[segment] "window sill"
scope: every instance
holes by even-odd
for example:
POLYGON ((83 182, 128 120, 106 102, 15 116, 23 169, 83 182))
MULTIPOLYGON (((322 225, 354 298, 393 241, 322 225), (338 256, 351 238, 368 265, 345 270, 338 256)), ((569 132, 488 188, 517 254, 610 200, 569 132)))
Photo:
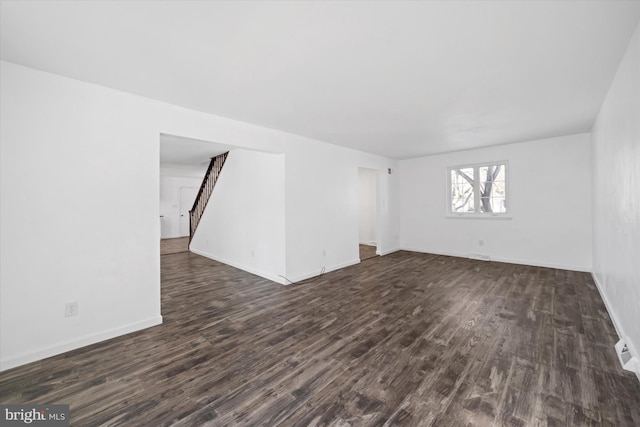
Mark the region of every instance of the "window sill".
POLYGON ((494 214, 496 215, 488 214, 447 214, 444 218, 451 219, 468 219, 491 220, 511 220, 513 215, 507 214, 494 214))

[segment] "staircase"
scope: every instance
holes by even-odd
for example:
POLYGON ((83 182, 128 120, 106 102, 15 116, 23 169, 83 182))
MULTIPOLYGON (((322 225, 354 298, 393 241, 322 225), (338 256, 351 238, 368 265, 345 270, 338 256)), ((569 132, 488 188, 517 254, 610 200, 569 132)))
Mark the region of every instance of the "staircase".
POLYGON ((192 208, 189 212, 190 220, 190 231, 189 242, 193 237, 196 229, 200 221, 205 209, 225 162, 229 152, 224 153, 212 158, 209 165, 200 188, 197 195, 192 208))

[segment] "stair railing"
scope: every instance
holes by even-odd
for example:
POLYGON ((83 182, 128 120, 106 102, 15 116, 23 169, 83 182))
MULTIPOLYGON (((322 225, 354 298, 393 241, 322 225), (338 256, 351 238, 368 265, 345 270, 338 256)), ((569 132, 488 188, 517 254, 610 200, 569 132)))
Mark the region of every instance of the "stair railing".
POLYGON ((209 199, 212 193, 216 183, 219 177, 229 152, 227 152, 212 158, 210 162, 192 208, 189 212, 190 224, 190 233, 189 242, 193 237, 196 229, 201 219, 209 199))

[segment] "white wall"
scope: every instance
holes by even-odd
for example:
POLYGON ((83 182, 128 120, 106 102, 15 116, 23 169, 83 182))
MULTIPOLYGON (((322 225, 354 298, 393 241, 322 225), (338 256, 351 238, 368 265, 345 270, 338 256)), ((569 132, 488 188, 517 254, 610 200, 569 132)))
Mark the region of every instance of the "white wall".
POLYGON ((401 247, 410 250, 459 256, 474 254, 489 255, 493 260, 587 271, 591 270, 590 143, 589 134, 576 135, 437 155, 401 161, 400 170, 401 226, 401 247), (446 167, 452 166, 504 160, 509 161, 508 180, 508 204, 513 218, 509 220, 487 219, 459 219, 446 217, 447 201, 446 167))
POLYGON ((160 323, 159 202, 159 136, 149 124, 149 114, 142 102, 131 102, 117 92, 2 62, 0 66, 0 217, 0 369, 4 369, 124 333, 160 323), (64 318, 64 303, 78 301, 79 316, 64 318))
MULTIPOLYGON (((387 160, 380 157, 334 146, 304 145, 292 143, 287 146, 286 164, 287 276, 291 281, 298 281, 318 274, 324 268, 329 271, 359 262, 358 167, 383 170, 396 167, 397 161, 387 160)), ((379 222, 378 251, 383 255, 398 249, 398 216, 397 175, 382 175, 379 181, 381 195, 378 201, 379 222)))
POLYGON ((634 356, 640 360, 640 278, 640 25, 635 32, 599 113, 592 131, 593 159, 594 166, 593 181, 593 266, 594 276, 620 336, 626 340, 634 356))
POLYGON ((207 168, 195 167, 160 166, 160 199, 161 233, 161 238, 172 238, 181 237, 180 221, 181 188, 188 187, 195 188, 199 188, 207 168))
POLYGON ((376 245, 377 237, 377 187, 378 171, 364 168, 359 168, 358 194, 359 202, 359 241, 361 244, 376 245))
POLYGON ((191 251, 259 275, 284 284, 286 280, 279 276, 286 275, 285 232, 285 156, 240 149, 230 151, 190 246, 191 251))
MULTIPOLYGON (((1 243, 0 262, 0 370, 161 322, 160 311, 159 134, 164 133, 285 155, 285 221, 286 274, 292 281, 318 274, 323 265, 329 270, 358 261, 358 220, 357 197, 358 166, 384 170, 397 167, 396 161, 233 120, 218 117, 5 62, 0 62, 1 243), (64 302, 79 301, 79 316, 64 319, 64 302)), ((384 253, 397 249, 398 200, 396 175, 382 175, 380 182, 380 222, 379 248, 384 253)))

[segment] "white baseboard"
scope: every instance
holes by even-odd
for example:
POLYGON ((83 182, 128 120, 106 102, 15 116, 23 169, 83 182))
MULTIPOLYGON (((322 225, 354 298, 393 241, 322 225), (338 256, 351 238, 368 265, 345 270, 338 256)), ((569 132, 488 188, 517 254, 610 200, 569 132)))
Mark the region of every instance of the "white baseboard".
MULTIPOLYGON (((601 297, 618 336, 627 346, 632 357, 636 359, 636 361, 640 361, 640 356, 633 342, 631 342, 625 333, 619 320, 605 292, 604 291, 603 287, 596 274, 592 272, 592 277, 601 297)), ((635 374, 640 382, 640 366, 638 366, 638 362, 635 363, 635 374)))
MULTIPOLYGON (((281 276, 266 272, 222 258, 198 249, 190 248, 190 251, 194 253, 205 257, 231 266, 281 284, 286 285, 308 279, 319 275, 321 270, 300 274, 290 277, 285 278, 281 276)), ((360 263, 360 258, 330 266, 325 268, 325 273, 343 268, 360 263)), ((376 251, 376 255, 386 255, 401 250, 398 248, 393 248, 393 249, 382 251, 376 251)))
POLYGON ((394 252, 401 250, 399 247, 395 247, 397 248, 394 248, 386 250, 380 250, 376 251, 376 254, 382 256, 387 255, 394 252))
POLYGON ((202 256, 219 262, 233 267, 281 284, 287 284, 286 280, 278 275, 256 269, 224 258, 208 253, 208 252, 192 248, 190 248, 190 251, 197 254, 202 256))
POLYGON ((106 340, 161 324, 162 324, 162 316, 159 315, 152 318, 132 323, 119 327, 92 334, 87 335, 58 344, 10 357, 0 360, 0 371, 4 371, 9 369, 57 355, 73 350, 106 340))
MULTIPOLYGON (((588 267, 571 265, 540 262, 528 260, 523 260, 491 256, 493 255, 486 255, 490 257, 489 261, 501 262, 506 263, 532 266, 558 269, 574 271, 586 272, 590 273, 592 268, 588 267)), ((400 249, 408 251, 438 255, 466 258, 470 258, 472 254, 464 253, 445 252, 441 251, 410 247, 403 247, 400 249)))
MULTIPOLYGON (((326 273, 348 267, 360 263, 360 258, 342 263, 327 267, 325 267, 324 273, 326 273)), ((316 271, 303 274, 299 274, 288 278, 294 283, 314 277, 319 275, 321 271, 316 271)), ((291 284, 288 281, 287 284, 291 284)))
POLYGON ((528 260, 522 260, 506 258, 498 257, 491 257, 492 262, 493 261, 513 264, 534 266, 546 268, 550 268, 564 270, 584 272, 588 273, 592 272, 590 267, 572 265, 541 262, 532 261, 528 260))
POLYGON ((594 282, 605 305, 605 307, 611 319, 617 334, 619 338, 623 337, 622 331, 614 311, 613 311, 610 303, 596 274, 592 272, 591 274, 594 282))
POLYGON ((398 250, 428 254, 439 255, 457 257, 461 257, 466 258, 466 256, 461 254, 445 252, 441 251, 429 250, 418 248, 407 246, 403 246, 398 250))

